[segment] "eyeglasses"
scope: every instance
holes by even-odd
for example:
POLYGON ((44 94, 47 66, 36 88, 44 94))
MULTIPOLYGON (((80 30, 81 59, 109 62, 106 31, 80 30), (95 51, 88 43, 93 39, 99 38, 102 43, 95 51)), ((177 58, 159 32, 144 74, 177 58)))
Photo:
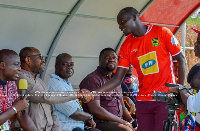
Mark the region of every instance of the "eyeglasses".
POLYGON ((39 57, 41 60, 45 58, 45 57, 40 54, 36 54, 38 55, 30 55, 26 57, 30 57, 39 56, 39 57))

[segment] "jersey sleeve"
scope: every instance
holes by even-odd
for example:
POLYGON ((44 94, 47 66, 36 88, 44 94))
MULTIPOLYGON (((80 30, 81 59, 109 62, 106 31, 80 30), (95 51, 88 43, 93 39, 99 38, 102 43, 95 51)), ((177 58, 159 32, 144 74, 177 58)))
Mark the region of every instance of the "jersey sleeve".
POLYGON ((170 30, 171 29, 169 29, 165 27, 162 28, 163 33, 161 34, 164 36, 162 36, 167 49, 169 51, 172 56, 174 56, 178 54, 182 51, 181 48, 180 44, 176 38, 170 30))
POLYGON ((130 65, 129 57, 130 55, 129 54, 129 50, 127 49, 128 47, 129 42, 130 44, 130 38, 126 38, 119 51, 118 56, 118 67, 127 68, 128 69, 130 65))

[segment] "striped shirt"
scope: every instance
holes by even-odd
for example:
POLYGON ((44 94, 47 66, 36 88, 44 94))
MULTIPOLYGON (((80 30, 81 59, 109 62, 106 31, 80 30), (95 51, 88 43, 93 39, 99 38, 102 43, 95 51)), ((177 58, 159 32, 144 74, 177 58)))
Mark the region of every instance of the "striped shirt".
MULTIPOLYGON (((77 109, 81 109, 82 111, 82 108, 79 103, 77 99, 76 100, 72 100, 68 102, 60 104, 57 104, 53 105, 54 114, 57 116, 57 120, 58 119, 62 129, 66 131, 70 131, 74 128, 79 127, 82 129, 84 129, 84 122, 82 121, 77 121, 70 118, 69 116, 73 114, 77 109)), ((53 73, 54 74, 50 74, 50 78, 48 82, 47 81, 47 86, 50 92, 51 91, 73 91, 73 90, 72 86, 70 82, 65 80, 61 78, 55 74, 53 73)))

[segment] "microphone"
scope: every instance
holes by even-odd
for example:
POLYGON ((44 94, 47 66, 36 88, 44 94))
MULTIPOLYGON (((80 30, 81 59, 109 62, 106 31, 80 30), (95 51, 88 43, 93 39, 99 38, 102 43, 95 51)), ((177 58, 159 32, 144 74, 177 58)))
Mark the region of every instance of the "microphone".
MULTIPOLYGON (((21 90, 20 100, 21 98, 22 100, 25 96, 28 85, 27 80, 25 79, 20 79, 19 82, 19 90, 21 90)), ((22 113, 23 116, 25 114, 25 110, 21 111, 22 113)))

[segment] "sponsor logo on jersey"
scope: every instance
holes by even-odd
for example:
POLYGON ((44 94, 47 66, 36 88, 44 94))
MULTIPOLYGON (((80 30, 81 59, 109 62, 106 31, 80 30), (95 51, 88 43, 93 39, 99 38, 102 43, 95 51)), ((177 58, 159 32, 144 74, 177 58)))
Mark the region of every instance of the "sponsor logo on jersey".
POLYGON ((145 69, 149 68, 154 65, 155 65, 156 61, 152 59, 153 60, 149 60, 145 62, 142 66, 143 69, 145 69))
POLYGON ((159 69, 157 59, 156 52, 154 51, 149 53, 148 53, 142 56, 138 57, 139 62, 142 73, 145 75, 157 73, 159 72, 159 69))
POLYGON ((158 38, 154 38, 153 40, 152 38, 152 46, 154 46, 154 47, 159 45, 159 41, 158 38))
POLYGON ((172 45, 176 45, 177 46, 178 45, 178 41, 174 35, 171 37, 171 41, 172 45))

